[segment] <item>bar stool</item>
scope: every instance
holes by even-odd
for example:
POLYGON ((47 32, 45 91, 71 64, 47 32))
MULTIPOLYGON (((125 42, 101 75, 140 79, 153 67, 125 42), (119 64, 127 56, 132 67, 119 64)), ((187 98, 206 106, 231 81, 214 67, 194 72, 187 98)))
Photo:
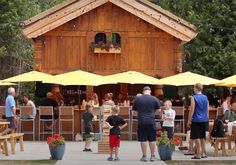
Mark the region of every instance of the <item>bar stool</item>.
MULTIPOLYGON (((181 133, 185 133, 185 123, 184 114, 185 108, 182 106, 173 106, 172 109, 175 110, 176 114, 174 122, 177 123, 179 122, 180 130, 181 133)), ((176 125, 175 128, 177 128, 177 124, 174 125, 176 125)), ((177 130, 176 132, 178 132, 177 130)))
POLYGON ((74 140, 74 107, 70 106, 62 106, 60 107, 59 108, 59 132, 61 135, 66 134, 71 134, 72 136, 72 140, 74 140), (63 123, 70 123, 72 124, 72 128, 71 131, 63 131, 62 127, 63 125, 63 123))
POLYGON ((126 134, 128 135, 128 139, 130 140, 132 139, 131 128, 131 122, 130 120, 131 116, 130 107, 126 106, 121 106, 120 109, 119 116, 120 116, 127 122, 128 126, 128 128, 125 128, 122 132, 122 134, 126 134))
POLYGON ((47 134, 51 134, 53 137, 54 129, 54 123, 53 125, 54 120, 53 107, 51 106, 39 106, 39 129, 38 133, 39 131, 38 136, 39 136, 38 138, 40 141, 41 133, 43 135, 43 139, 44 139, 44 135, 47 134), (52 125, 52 130, 50 131, 46 131, 45 133, 45 122, 51 122, 53 126, 52 125), (42 133, 41 131, 41 121, 42 123, 42 133))
POLYGON ((29 134, 33 136, 33 141, 35 141, 35 118, 32 118, 33 111, 33 107, 31 106, 20 106, 20 131, 24 133, 25 134, 29 134), (23 127, 24 123, 25 122, 32 122, 32 131, 24 131, 23 127))
POLYGON ((137 139, 137 134, 138 120, 137 112, 132 110, 131 109, 130 115, 131 113, 130 117, 130 121, 131 119, 130 124, 130 140, 133 140, 133 135, 136 136, 137 139))
POLYGON ((5 106, 0 106, 0 121, 4 121, 7 120, 3 117, 5 117, 5 106))

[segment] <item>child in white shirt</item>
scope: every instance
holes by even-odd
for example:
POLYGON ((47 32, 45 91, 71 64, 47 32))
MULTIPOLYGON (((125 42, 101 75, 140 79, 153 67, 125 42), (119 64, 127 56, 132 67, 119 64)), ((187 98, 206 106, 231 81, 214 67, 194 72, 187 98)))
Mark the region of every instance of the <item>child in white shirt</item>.
POLYGON ((171 139, 173 138, 174 134, 174 122, 175 116, 176 114, 174 110, 172 110, 172 102, 169 100, 167 100, 167 102, 166 100, 164 104, 165 108, 165 109, 163 113, 163 123, 162 127, 163 131, 166 131, 168 135, 168 138, 171 139))

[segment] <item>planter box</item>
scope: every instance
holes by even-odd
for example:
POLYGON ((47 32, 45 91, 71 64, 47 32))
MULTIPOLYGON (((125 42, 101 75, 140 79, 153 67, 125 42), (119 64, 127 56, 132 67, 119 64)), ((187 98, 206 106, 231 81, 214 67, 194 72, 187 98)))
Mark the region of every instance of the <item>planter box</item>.
POLYGON ((116 54, 120 54, 121 53, 121 49, 120 48, 118 49, 114 48, 110 48, 109 51, 108 51, 104 49, 98 48, 94 48, 94 53, 99 53, 97 54, 101 53, 105 53, 116 54))

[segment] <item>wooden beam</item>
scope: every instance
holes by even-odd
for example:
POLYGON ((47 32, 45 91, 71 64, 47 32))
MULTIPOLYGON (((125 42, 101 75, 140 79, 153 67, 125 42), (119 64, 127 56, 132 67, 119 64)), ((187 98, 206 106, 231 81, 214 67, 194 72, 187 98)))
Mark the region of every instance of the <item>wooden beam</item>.
MULTIPOLYGON (((45 26, 49 25, 49 24, 61 19, 63 17, 64 17, 85 6, 92 2, 93 2, 97 0, 91 0, 85 1, 87 0, 83 0, 76 3, 71 6, 68 6, 64 8, 57 12, 51 14, 46 17, 47 18, 41 19, 36 23, 28 27, 26 26, 23 30, 24 34, 28 35, 29 34, 45 26)), ((68 21, 70 21, 69 19, 68 21)))
POLYGON ((47 20, 43 20, 41 25, 35 25, 30 26, 27 30, 27 28, 23 30, 24 34, 29 38, 36 38, 36 37, 45 33, 67 22, 79 16, 92 10, 93 9, 106 3, 109 0, 88 0, 84 1, 79 1, 77 4, 62 10, 60 13, 56 13, 51 16, 47 20))
POLYGON ((50 31, 42 35, 47 36, 71 36, 86 37, 87 35, 87 31, 66 31, 61 30, 57 31, 50 31))
POLYGON ((189 28, 192 28, 195 32, 197 29, 194 25, 189 22, 188 22, 185 20, 175 15, 167 10, 164 9, 157 5, 156 5, 153 3, 147 0, 135 0, 138 1, 140 3, 141 3, 148 6, 149 7, 150 7, 156 11, 160 12, 165 15, 184 25, 189 28))
MULTIPOLYGON (((109 1, 127 11, 146 21, 155 26, 178 38, 184 41, 189 41, 194 37, 189 36, 185 34, 180 33, 182 32, 177 31, 177 28, 174 28, 165 23, 162 22, 164 21, 161 21, 153 17, 154 16, 150 17, 151 16, 146 13, 150 13, 147 11, 151 9, 149 8, 148 8, 138 3, 134 0, 109 0, 109 1)), ((196 36, 196 33, 195 34, 196 36)))
POLYGON ((170 34, 184 41, 189 41, 194 38, 197 34, 193 28, 186 25, 186 22, 182 21, 182 23, 177 21, 179 17, 175 16, 175 17, 166 11, 157 7, 155 9, 154 6, 149 4, 146 0, 82 0, 78 1, 74 0, 69 0, 43 13, 36 16, 26 22, 27 26, 23 29, 23 33, 29 38, 35 38, 49 31, 54 29, 59 26, 96 8, 97 7, 102 5, 108 2, 110 2, 135 15, 140 18, 170 34))
POLYGON ((138 9, 143 10, 143 12, 144 12, 151 17, 152 17, 167 25, 176 30, 184 34, 194 38, 196 35, 196 31, 191 28, 187 27, 174 19, 171 17, 151 8, 139 3, 135 0, 129 0, 124 2, 128 3, 134 6, 138 9))
POLYGON ((39 20, 52 13, 54 13, 59 10, 65 7, 66 7, 71 4, 78 1, 79 0, 67 0, 63 2, 45 11, 40 13, 33 17, 25 21, 24 22, 25 26, 29 26, 27 25, 34 23, 39 20))

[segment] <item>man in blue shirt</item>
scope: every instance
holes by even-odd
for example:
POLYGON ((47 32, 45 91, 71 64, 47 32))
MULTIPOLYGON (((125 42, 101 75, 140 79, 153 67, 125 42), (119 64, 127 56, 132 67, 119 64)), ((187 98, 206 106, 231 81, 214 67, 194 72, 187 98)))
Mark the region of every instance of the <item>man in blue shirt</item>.
POLYGON ((203 95, 202 92, 203 88, 202 84, 199 83, 194 85, 194 91, 195 95, 191 98, 191 105, 190 107, 188 121, 187 126, 191 128, 190 139, 194 141, 196 146, 196 155, 191 159, 199 159, 208 157, 206 155, 205 142, 206 132, 208 128, 209 114, 208 108, 209 104, 207 96, 203 95))
POLYGON ((143 155, 143 157, 139 160, 146 162, 147 162, 147 141, 149 142, 149 146, 151 151, 151 156, 150 161, 154 161, 155 159, 156 138, 156 131, 155 114, 156 110, 160 110, 160 104, 159 100, 155 97, 151 95, 151 91, 150 87, 147 86, 143 88, 143 95, 136 98, 133 105, 133 110, 138 112, 138 133, 137 131, 138 136, 138 141, 141 142, 141 147, 143 155))
POLYGON ((1 133, 0 134, 0 135, 4 135, 10 133, 14 133, 16 128, 17 128, 16 123, 17 118, 16 111, 16 104, 14 98, 14 97, 16 93, 15 94, 15 89, 12 87, 11 86, 8 90, 8 95, 6 99, 5 115, 8 122, 10 122, 10 125, 9 123, 8 128, 1 133))

